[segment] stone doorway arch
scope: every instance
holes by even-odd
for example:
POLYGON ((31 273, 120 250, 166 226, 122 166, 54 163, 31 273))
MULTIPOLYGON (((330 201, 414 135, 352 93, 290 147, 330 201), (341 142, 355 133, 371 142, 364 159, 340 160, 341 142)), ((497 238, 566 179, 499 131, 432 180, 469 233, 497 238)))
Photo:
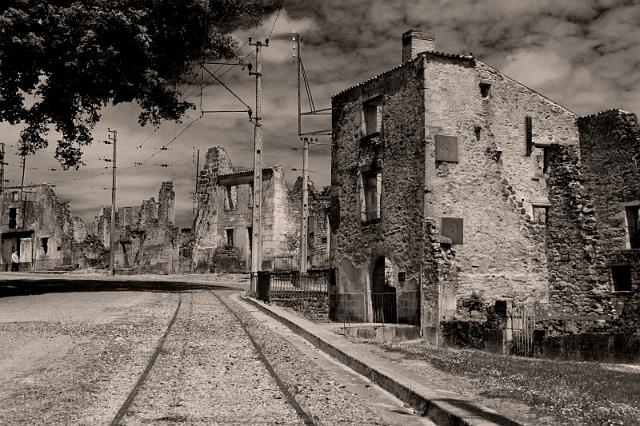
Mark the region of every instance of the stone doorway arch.
POLYGON ((392 266, 390 261, 384 256, 379 256, 374 262, 371 278, 371 303, 373 314, 373 322, 384 323, 397 323, 396 293, 396 288, 391 285, 392 271, 392 266))

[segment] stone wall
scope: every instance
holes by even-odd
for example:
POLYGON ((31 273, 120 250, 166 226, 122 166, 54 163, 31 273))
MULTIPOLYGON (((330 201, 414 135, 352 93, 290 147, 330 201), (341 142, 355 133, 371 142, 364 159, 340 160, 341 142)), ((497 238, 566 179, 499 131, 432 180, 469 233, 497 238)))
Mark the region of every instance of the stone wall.
POLYGON ((372 321, 371 288, 371 276, 376 260, 383 256, 392 263, 391 278, 399 293, 409 289, 418 291, 425 242, 423 229, 424 171, 424 134, 423 65, 419 60, 407 63, 335 96, 332 101, 333 118, 331 229, 331 253, 332 267, 337 268, 336 301, 342 304, 341 316, 352 318, 361 318, 365 321, 372 321), (381 219, 362 222, 361 214, 362 175, 374 170, 381 171, 382 181, 380 198, 381 219), (363 137, 363 103, 380 98, 382 106, 382 132, 378 135, 363 137), (400 283, 397 278, 401 271, 406 279, 400 283))

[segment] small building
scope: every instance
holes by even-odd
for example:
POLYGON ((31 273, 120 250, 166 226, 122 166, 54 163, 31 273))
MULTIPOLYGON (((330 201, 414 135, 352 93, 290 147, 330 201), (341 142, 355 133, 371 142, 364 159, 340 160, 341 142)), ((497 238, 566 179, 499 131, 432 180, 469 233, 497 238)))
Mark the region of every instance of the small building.
POLYGON ((616 112, 582 118, 469 54, 461 55, 437 52, 433 34, 412 29, 402 36, 402 64, 337 94, 332 99, 333 131, 332 170, 332 193, 329 209, 332 265, 336 270, 336 286, 332 306, 334 319, 421 324, 426 339, 435 343, 442 340, 442 324, 448 320, 471 319, 479 314, 473 300, 481 300, 484 307, 535 306, 540 315, 535 327, 556 333, 593 331, 599 320, 609 332, 622 310, 637 321, 624 323, 637 332, 639 312, 635 240, 638 198, 638 165, 639 133, 635 116, 616 112), (566 330, 550 325, 554 321, 569 325, 566 330))
MULTIPOLYGON (((251 265, 251 251, 253 232, 253 170, 238 170, 234 168, 228 155, 223 147, 213 147, 208 150, 204 167, 199 176, 197 196, 198 202, 198 210, 194 228, 195 238, 193 249, 193 259, 196 271, 231 272, 249 272, 251 265)), ((278 166, 263 168, 263 184, 262 270, 298 269, 301 192, 290 189, 286 181, 283 169, 278 166)), ((312 266, 321 266, 321 262, 326 261, 326 257, 314 257, 311 251, 309 261, 312 266)), ((325 224, 326 212, 321 212, 320 207, 315 207, 315 216, 321 216, 319 223, 325 224)), ((325 239, 320 244, 316 244, 318 250, 326 253, 329 240, 325 239)), ((309 204, 320 206, 322 201, 314 201, 309 204)), ((312 193, 309 200, 315 200, 312 193)))
POLYGON ((51 185, 45 184, 40 184, 21 187, 5 187, 1 195, 0 216, 0 250, 1 266, 4 271, 10 268, 12 252, 17 251, 20 258, 20 271, 52 270, 58 268, 74 268, 73 248, 74 244, 74 228, 82 229, 79 218, 72 219, 68 203, 59 199, 51 185))

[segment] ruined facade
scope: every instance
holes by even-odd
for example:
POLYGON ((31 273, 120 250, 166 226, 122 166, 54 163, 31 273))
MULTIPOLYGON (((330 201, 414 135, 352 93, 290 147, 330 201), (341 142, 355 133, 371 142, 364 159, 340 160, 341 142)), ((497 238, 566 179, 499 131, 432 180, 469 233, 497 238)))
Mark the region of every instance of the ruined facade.
MULTIPOLYGON (((626 230, 621 225, 625 216, 632 217, 638 192, 627 166, 603 166, 617 161, 613 153, 627 154, 634 141, 632 136, 620 136, 629 146, 622 148, 609 133, 638 134, 618 124, 608 128, 596 118, 582 118, 469 55, 453 55, 435 51, 433 35, 415 30, 403 34, 403 64, 333 96, 332 198, 330 203, 332 264, 336 269, 336 312, 366 321, 381 320, 421 323, 427 339, 438 342, 442 321, 470 314, 463 309, 467 298, 478 297, 488 306, 502 300, 514 304, 540 304, 554 311, 577 304, 570 285, 598 288, 599 297, 613 300, 610 270, 592 276, 593 265, 584 260, 588 285, 576 275, 569 281, 566 261, 577 269, 586 250, 580 244, 592 245, 605 240, 619 248, 607 249, 620 265, 632 264, 633 252, 622 250, 626 230), (583 220, 591 208, 612 214, 601 222, 607 229, 589 239, 581 228, 570 241, 560 232, 569 216, 556 217, 576 184, 556 177, 557 153, 566 151, 569 164, 581 164, 583 172, 575 171, 578 181, 588 166, 594 182, 583 190, 599 200, 585 211, 571 213, 583 220), (618 184, 616 191, 606 190, 606 181, 618 184), (610 173, 620 167, 620 176, 610 181, 610 173), (610 150, 602 146, 613 143, 610 150)), ((634 277, 634 268, 616 270, 615 274, 634 277)), ((632 129, 634 121, 627 117, 627 127, 632 129)))
POLYGON ((3 270, 7 270, 11 263, 11 256, 13 251, 17 251, 20 258, 20 270, 30 271, 37 270, 52 270, 62 268, 71 268, 75 267, 74 246, 76 237, 75 230, 79 231, 78 238, 82 237, 80 233, 83 226, 78 218, 71 218, 68 204, 59 199, 51 185, 42 184, 19 187, 6 187, 1 195, 0 216, 0 228, 1 238, 0 242, 1 266, 3 270))
MULTIPOLYGON (((116 213, 116 258, 115 263, 117 268, 141 273, 148 272, 159 273, 188 272, 184 267, 184 263, 180 257, 180 242, 185 240, 179 228, 175 226, 175 194, 172 182, 163 182, 159 191, 158 202, 153 198, 143 201, 141 207, 119 207, 116 213)), ((102 242, 105 248, 110 248, 111 207, 103 207, 100 211, 94 226, 97 238, 102 242)))
MULTIPOLYGON (((195 222, 195 239, 193 247, 193 260, 196 270, 203 271, 230 272, 246 272, 250 270, 251 262, 251 240, 253 236, 252 222, 253 208, 253 170, 237 171, 223 147, 213 147, 208 150, 204 167, 199 176, 198 187, 198 212, 195 222)), ((263 213, 262 222, 263 270, 284 269, 297 268, 297 261, 300 215, 299 205, 300 201, 288 186, 282 168, 278 166, 263 169, 263 213)), ((310 261, 313 266, 313 256, 310 261)))

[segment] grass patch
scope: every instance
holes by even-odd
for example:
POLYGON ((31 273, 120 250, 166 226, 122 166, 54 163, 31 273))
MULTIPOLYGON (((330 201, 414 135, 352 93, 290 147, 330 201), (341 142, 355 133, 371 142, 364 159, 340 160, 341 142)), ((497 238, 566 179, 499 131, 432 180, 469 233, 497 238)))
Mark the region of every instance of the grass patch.
POLYGON ((596 362, 563 362, 550 360, 503 356, 472 350, 438 349, 422 344, 413 344, 385 344, 381 346, 386 350, 403 354, 406 358, 424 360, 439 370, 469 379, 474 379, 481 395, 491 398, 507 398, 522 402, 532 407, 533 412, 546 416, 552 416, 562 422, 569 424, 624 425, 640 425, 640 374, 606 369, 596 362))

